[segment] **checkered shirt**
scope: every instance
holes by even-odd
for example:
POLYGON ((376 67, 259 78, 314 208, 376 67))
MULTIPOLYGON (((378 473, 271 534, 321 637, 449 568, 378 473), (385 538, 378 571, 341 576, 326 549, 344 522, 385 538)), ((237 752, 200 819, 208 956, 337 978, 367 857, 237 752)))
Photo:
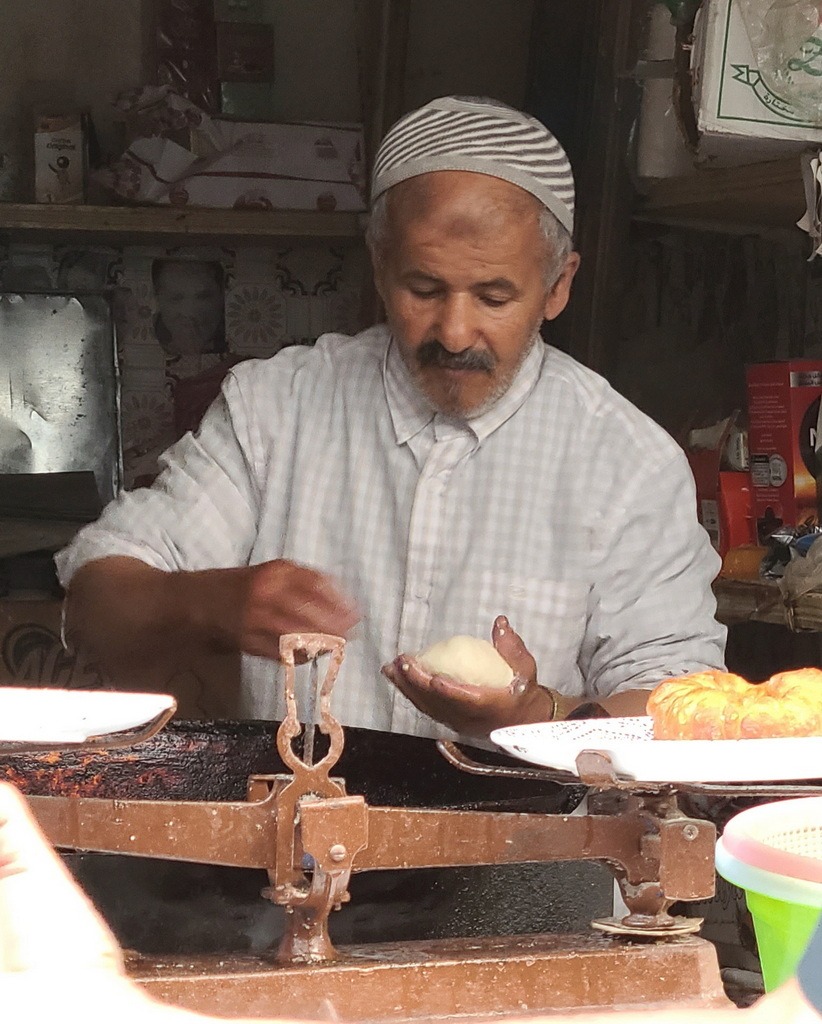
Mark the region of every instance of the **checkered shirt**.
MULTIPOLYGON (((452 735, 416 711, 380 673, 380 666, 399 652, 416 652, 455 633, 488 636, 495 615, 505 613, 536 657, 540 682, 569 695, 599 698, 627 689, 652 687, 663 677, 722 665, 725 630, 714 619, 715 603, 710 587, 719 562, 696 518, 693 482, 683 453, 666 433, 610 388, 606 381, 559 351, 539 343, 532 348, 508 392, 489 410, 465 423, 434 413, 412 382, 384 325, 355 336, 324 335, 313 348, 291 347, 265 361, 250 361, 234 367, 197 433, 187 435, 167 452, 155 486, 122 494, 57 557, 64 586, 81 564, 108 555, 133 556, 163 570, 197 570, 289 559, 329 572, 357 601, 364 617, 351 636, 333 699, 334 713, 347 725, 428 736, 452 735)), ((244 661, 241 715, 252 718, 280 718, 284 710, 272 663, 248 656, 244 661)))

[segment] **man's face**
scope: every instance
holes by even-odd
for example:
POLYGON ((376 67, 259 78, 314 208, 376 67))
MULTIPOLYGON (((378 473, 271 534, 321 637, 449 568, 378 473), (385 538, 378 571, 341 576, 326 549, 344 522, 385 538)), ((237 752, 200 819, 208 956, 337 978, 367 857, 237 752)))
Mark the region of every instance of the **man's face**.
POLYGON ((546 282, 546 243, 539 226, 540 203, 531 195, 513 184, 486 175, 469 172, 443 171, 415 177, 393 187, 388 197, 388 227, 385 249, 375 267, 377 284, 398 348, 418 387, 437 411, 463 418, 480 414, 506 392, 535 339, 543 319, 556 317, 566 305, 578 257, 573 253, 555 285, 546 282))
POLYGON ((221 289, 210 266, 203 262, 171 261, 164 262, 157 284, 157 309, 169 333, 172 345, 179 354, 188 354, 212 351, 222 322, 224 297, 221 289))

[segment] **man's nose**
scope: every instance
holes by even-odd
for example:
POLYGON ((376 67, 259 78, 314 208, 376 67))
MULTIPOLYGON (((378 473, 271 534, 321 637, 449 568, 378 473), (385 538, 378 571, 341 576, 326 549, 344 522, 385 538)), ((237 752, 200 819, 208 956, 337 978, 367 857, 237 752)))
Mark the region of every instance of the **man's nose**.
POLYGON ((438 339, 445 349, 453 353, 457 353, 472 347, 475 339, 475 327, 471 297, 463 294, 447 295, 440 307, 437 327, 438 331, 438 339))

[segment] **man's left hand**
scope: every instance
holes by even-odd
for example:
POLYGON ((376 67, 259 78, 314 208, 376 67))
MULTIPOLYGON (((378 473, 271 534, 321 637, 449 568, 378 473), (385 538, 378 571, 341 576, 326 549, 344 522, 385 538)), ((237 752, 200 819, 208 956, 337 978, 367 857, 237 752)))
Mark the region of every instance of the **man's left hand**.
POLYGON ((536 663, 520 637, 512 628, 504 616, 499 616, 494 622, 491 635, 492 643, 515 673, 509 686, 503 689, 473 685, 446 675, 430 673, 414 656, 402 654, 382 668, 383 673, 419 710, 462 735, 485 737, 495 729, 510 725, 550 720, 555 706, 553 694, 537 683, 536 663))

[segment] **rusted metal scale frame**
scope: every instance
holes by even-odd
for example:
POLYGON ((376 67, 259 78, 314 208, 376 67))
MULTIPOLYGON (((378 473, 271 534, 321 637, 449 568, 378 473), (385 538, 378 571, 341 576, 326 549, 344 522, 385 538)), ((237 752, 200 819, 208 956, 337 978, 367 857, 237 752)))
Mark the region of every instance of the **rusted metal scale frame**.
MULTIPOLYGON (((606 863, 618 881, 630 912, 622 921, 607 920, 599 924, 624 934, 671 936, 694 924, 668 915, 672 901, 712 896, 714 825, 684 817, 671 787, 650 787, 648 792, 616 777, 609 759, 596 751, 584 751, 578 761, 579 778, 601 792, 592 799, 590 815, 575 815, 369 807, 362 796, 348 796, 343 780, 330 777, 344 747, 343 729, 331 714, 331 695, 344 654, 345 641, 319 633, 281 637, 286 715, 277 733, 277 749, 290 774, 250 777, 245 802, 120 801, 70 797, 32 797, 31 803, 48 836, 59 847, 140 855, 267 870, 270 884, 262 895, 287 909, 287 926, 277 957, 282 963, 323 963, 336 957, 327 929, 330 913, 348 899, 348 882, 353 871, 588 860, 606 863), (311 661, 313 670, 322 655, 331 655, 305 728, 300 724, 295 691, 295 661, 311 661), (315 764, 313 738, 317 710, 320 730, 329 740, 328 752, 315 764), (303 735, 303 757, 294 752, 294 741, 303 735)), ((461 755, 452 749, 450 759, 459 766, 461 755)), ((488 770, 470 761, 472 772, 488 770)))
POLYGON ((128 961, 131 975, 151 994, 202 1012, 329 1017, 363 1020, 432 1019, 450 1014, 532 1012, 571 1008, 643 1002, 701 1006, 724 1003, 713 948, 682 933, 681 920, 667 914, 673 900, 702 898, 712 894, 714 825, 686 817, 679 809, 674 786, 642 785, 618 777, 606 755, 586 750, 577 761, 579 777, 522 766, 510 768, 473 762, 457 748, 440 747, 454 767, 489 778, 496 775, 590 787, 588 814, 410 808, 368 805, 362 796, 348 796, 344 781, 330 775, 343 749, 343 731, 330 713, 330 699, 344 644, 334 637, 308 635, 283 639, 287 715, 277 734, 277 749, 290 774, 250 775, 244 801, 126 800, 56 796, 28 798, 51 840, 58 846, 267 870, 271 887, 264 894, 289 910, 286 934, 273 962, 272 957, 184 958, 185 962, 149 962, 139 956, 128 961), (622 920, 598 923, 617 935, 542 936, 347 947, 338 957, 328 937, 329 913, 347 899, 350 874, 359 871, 589 859, 607 864, 619 882, 630 914, 622 920), (294 655, 313 660, 326 651, 331 663, 319 689, 319 730, 329 738, 329 752, 315 764, 296 711, 294 655), (302 732, 303 758, 293 750, 302 732))
POLYGON ((329 753, 315 765, 307 765, 290 746, 299 733, 293 682, 293 650, 285 655, 288 714, 277 735, 280 754, 295 774, 250 778, 247 803, 123 801, 65 797, 30 797, 33 808, 50 839, 59 847, 151 856, 233 866, 266 868, 271 883, 264 895, 288 909, 288 926, 277 957, 282 962, 320 963, 335 958, 327 928, 330 912, 348 899, 347 886, 352 871, 594 859, 608 865, 619 882, 631 914, 618 925, 625 933, 676 933, 677 921, 666 913, 673 900, 706 897, 713 893, 713 825, 684 818, 677 808, 674 794, 602 794, 598 813, 576 816, 484 811, 459 811, 368 807, 362 797, 346 795, 343 782, 328 775, 342 749, 342 730, 330 714, 330 695, 342 651, 327 643, 333 655, 320 695, 321 730, 331 738, 329 753))
MULTIPOLYGON (((301 798, 291 815, 292 830, 278 812, 277 788, 283 778, 257 777, 251 780, 250 794, 265 788, 267 796, 247 803, 193 803, 170 801, 129 801, 68 797, 28 797, 30 804, 44 829, 57 847, 230 866, 266 869, 276 877, 276 885, 299 887, 306 852, 319 864, 331 849, 330 864, 340 863, 355 846, 361 831, 367 832, 367 845, 352 852, 351 871, 356 872, 402 868, 453 867, 588 859, 621 866, 630 882, 639 882, 660 865, 649 840, 691 823, 708 842, 714 838, 710 823, 677 816, 659 822, 643 802, 613 814, 551 815, 525 812, 461 811, 368 807, 362 798, 301 798), (295 851, 291 862, 278 861, 278 851, 284 848, 295 851), (349 809, 363 807, 367 829, 361 830, 358 814, 349 809), (319 849, 320 837, 329 844, 326 851, 319 849)), ((688 897, 678 885, 672 899, 703 898, 705 890, 688 897)))
POLYGON ((361 797, 295 795, 283 803, 279 799, 288 788, 287 777, 251 779, 250 794, 265 788, 264 798, 244 804, 120 801, 64 797, 30 797, 33 809, 49 838, 59 847, 150 856, 268 870, 271 886, 262 894, 288 908, 288 927, 277 958, 283 962, 321 962, 335 959, 327 928, 330 912, 348 899, 347 887, 351 872, 400 868, 454 867, 509 863, 595 860, 606 864, 617 878, 630 914, 620 925, 628 933, 676 931, 677 920, 666 913, 674 900, 710 897, 713 891, 713 825, 672 813, 660 820, 643 799, 629 796, 632 806, 615 806, 615 812, 575 816, 367 807, 361 797))

